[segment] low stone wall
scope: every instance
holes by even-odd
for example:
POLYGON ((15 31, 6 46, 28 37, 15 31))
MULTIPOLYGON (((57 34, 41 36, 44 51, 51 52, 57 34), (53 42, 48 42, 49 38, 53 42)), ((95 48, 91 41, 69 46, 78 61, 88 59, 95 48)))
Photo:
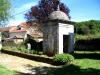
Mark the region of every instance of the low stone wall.
POLYGON ((39 55, 34 55, 36 54, 32 55, 34 54, 30 54, 18 52, 6 50, 1 50, 2 53, 10 54, 13 55, 25 58, 37 61, 46 63, 54 65, 54 63, 52 59, 52 57, 50 57, 39 55))

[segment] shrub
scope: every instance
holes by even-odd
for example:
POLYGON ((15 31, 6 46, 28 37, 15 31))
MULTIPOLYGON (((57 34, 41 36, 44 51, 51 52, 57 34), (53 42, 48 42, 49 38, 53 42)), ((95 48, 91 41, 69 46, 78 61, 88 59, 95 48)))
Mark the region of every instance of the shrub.
POLYGON ((53 57, 53 61, 57 63, 55 64, 67 64, 71 63, 74 59, 74 57, 72 55, 68 54, 57 54, 53 57))

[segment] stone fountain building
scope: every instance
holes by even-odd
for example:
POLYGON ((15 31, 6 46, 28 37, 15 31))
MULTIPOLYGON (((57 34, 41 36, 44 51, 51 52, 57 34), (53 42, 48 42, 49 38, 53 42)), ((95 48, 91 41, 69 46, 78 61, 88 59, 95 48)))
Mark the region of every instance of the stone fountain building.
POLYGON ((74 51, 73 49, 74 47, 74 27, 73 22, 69 21, 69 17, 63 12, 58 10, 53 12, 52 12, 48 18, 49 18, 45 23, 44 27, 43 36, 43 49, 45 53, 58 54, 66 53, 70 53, 74 51))

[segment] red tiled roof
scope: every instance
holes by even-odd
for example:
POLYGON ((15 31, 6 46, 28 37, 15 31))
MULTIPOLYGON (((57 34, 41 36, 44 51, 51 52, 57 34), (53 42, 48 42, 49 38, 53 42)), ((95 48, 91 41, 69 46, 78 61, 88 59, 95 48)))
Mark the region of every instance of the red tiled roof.
POLYGON ((30 23, 24 22, 20 24, 20 26, 26 29, 30 27, 32 25, 30 23))
POLYGON ((16 26, 12 26, 9 30, 9 32, 26 32, 26 30, 22 28, 19 30, 18 31, 16 26))
POLYGON ((0 33, 1 32, 9 31, 10 27, 1 27, 0 29, 0 33))
POLYGON ((16 26, 12 26, 9 30, 9 32, 25 32, 29 31, 31 32, 29 34, 30 35, 34 37, 43 37, 43 33, 39 30, 38 31, 39 27, 39 24, 34 22, 32 25, 32 27, 30 23, 24 22, 20 24, 21 28, 21 30, 17 30, 17 27, 16 26), (30 30, 31 27, 33 30, 33 31, 32 33, 30 30))

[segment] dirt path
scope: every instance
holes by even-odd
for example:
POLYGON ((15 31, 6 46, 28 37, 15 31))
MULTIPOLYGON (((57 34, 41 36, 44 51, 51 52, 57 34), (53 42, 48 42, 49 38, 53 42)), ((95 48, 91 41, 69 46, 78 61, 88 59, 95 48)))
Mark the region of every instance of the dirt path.
POLYGON ((23 58, 21 58, 19 57, 6 54, 0 54, 0 64, 1 64, 7 67, 8 69, 23 73, 34 74, 38 74, 38 73, 40 74, 44 74, 51 69, 56 67, 57 66, 53 66, 49 64, 35 61, 30 60, 23 58))

